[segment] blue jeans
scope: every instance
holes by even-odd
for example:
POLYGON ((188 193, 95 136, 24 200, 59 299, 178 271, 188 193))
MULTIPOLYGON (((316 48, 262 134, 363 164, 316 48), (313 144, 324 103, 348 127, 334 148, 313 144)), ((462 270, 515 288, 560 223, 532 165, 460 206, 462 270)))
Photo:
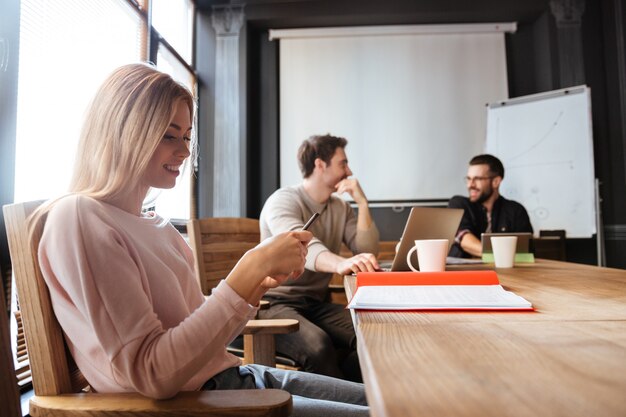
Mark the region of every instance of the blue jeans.
POLYGON ((228 369, 218 374, 204 384, 203 390, 257 389, 272 388, 285 390, 292 395, 293 403, 293 417, 369 416, 369 408, 366 401, 364 388, 363 384, 346 381, 330 377, 302 372, 285 370, 252 364, 228 369))

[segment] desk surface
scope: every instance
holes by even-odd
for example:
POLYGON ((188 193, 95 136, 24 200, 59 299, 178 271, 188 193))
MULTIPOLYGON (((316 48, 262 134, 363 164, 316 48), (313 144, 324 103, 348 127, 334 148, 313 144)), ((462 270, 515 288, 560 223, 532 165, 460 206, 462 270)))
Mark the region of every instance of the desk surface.
MULTIPOLYGON (((538 259, 538 263, 497 270, 501 285, 532 302, 537 312, 429 312, 353 312, 358 341, 358 349, 372 416, 626 416, 626 271, 538 259)), ((349 299, 354 289, 355 277, 346 277, 345 282, 349 299)), ((486 266, 457 266, 449 269, 482 269, 486 266)))

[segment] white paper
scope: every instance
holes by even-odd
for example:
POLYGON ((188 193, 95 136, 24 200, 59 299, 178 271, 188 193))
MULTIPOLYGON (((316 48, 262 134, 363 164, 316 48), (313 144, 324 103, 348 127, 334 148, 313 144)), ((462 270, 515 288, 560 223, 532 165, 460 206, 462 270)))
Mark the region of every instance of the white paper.
POLYGON ((532 304, 523 298, 509 291, 504 290, 501 285, 428 285, 412 286, 398 285, 396 286, 363 286, 359 288, 347 307, 353 309, 393 310, 432 309, 532 309, 532 304))

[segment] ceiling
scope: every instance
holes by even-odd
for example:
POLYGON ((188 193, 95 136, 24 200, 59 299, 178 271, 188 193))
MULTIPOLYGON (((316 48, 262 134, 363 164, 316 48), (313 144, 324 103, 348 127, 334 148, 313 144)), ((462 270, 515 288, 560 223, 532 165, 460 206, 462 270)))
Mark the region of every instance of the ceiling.
POLYGON ((549 8, 549 0, 245 0, 196 0, 199 11, 210 11, 213 5, 243 5, 248 23, 263 28, 312 27, 361 25, 404 24, 469 23, 498 22, 532 22, 549 8))

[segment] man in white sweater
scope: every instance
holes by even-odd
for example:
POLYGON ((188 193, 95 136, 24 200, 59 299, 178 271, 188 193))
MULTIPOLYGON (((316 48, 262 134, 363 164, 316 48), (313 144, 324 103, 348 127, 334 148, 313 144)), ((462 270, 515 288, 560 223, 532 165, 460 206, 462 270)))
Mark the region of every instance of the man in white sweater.
POLYGON ((353 178, 344 149, 348 143, 345 139, 328 135, 311 137, 303 142, 298 151, 298 160, 304 179, 299 186, 281 188, 271 195, 266 202, 260 216, 261 240, 285 231, 299 230, 315 211, 321 216, 309 229, 314 236, 309 245, 304 274, 297 279, 287 281, 282 285, 269 291, 265 297, 270 303, 270 308, 260 312, 261 318, 293 318, 300 321, 300 331, 287 335, 278 335, 276 342, 278 351, 294 359, 307 371, 357 381, 361 379, 356 352, 356 337, 349 313, 343 306, 330 303, 328 284, 334 272, 342 275, 363 271, 372 271, 380 269, 375 255, 378 251, 379 233, 371 217, 367 199, 357 179, 353 178), (358 215, 340 195, 348 193, 358 207, 358 215), (342 242, 356 255, 346 258, 339 255, 342 242))

